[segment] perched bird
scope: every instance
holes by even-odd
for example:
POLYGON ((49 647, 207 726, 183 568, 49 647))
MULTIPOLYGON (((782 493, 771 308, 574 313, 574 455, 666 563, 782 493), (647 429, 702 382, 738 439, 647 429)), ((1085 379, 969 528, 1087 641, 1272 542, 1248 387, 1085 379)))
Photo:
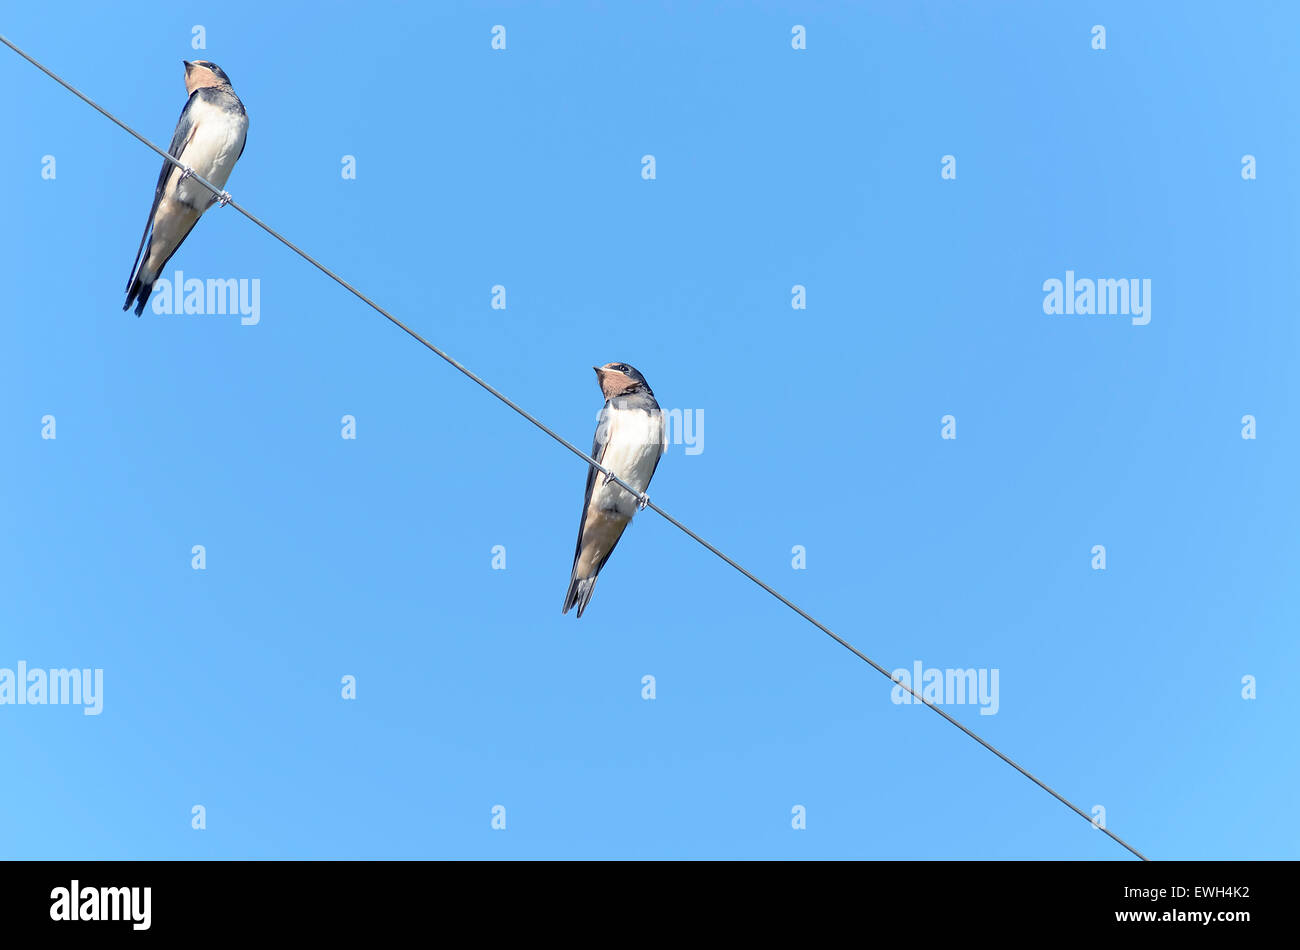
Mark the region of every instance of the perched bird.
POLYGON ((590 466, 571 576, 562 614, 576 605, 579 619, 590 601, 598 575, 636 511, 648 501, 644 494, 667 444, 663 413, 642 373, 624 363, 610 363, 595 369, 606 403, 599 416, 591 457, 638 490, 638 498, 590 466))
MULTIPOLYGON (((216 187, 223 188, 245 145, 248 120, 243 104, 235 93, 225 72, 211 61, 184 61, 188 100, 181 114, 168 153, 216 187)), ((171 163, 164 161, 146 226, 128 282, 124 311, 136 303, 136 316, 141 315, 156 279, 204 212, 219 198, 171 163)))

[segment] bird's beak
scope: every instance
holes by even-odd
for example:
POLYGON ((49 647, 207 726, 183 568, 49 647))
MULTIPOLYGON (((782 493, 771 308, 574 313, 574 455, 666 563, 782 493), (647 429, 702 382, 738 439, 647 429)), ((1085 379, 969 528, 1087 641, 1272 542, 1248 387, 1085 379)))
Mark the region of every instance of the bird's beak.
POLYGON ((193 68, 194 64, 190 61, 183 61, 183 64, 187 73, 193 68))
POLYGON ((593 369, 597 374, 598 376, 602 375, 607 371, 602 367, 598 367, 594 366, 593 369))

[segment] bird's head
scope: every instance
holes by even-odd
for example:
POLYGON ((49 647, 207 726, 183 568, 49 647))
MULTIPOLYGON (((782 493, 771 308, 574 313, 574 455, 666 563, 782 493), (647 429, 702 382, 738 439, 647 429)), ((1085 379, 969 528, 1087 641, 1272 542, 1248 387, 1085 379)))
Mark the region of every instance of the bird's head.
POLYGON ((186 90, 191 94, 197 89, 208 87, 231 87, 230 79, 218 65, 209 61, 198 60, 194 61, 184 61, 186 90))
POLYGON ((593 368, 597 375, 602 392, 607 400, 618 396, 629 395, 636 392, 643 392, 653 395, 651 390, 643 375, 635 368, 625 363, 614 362, 593 368))

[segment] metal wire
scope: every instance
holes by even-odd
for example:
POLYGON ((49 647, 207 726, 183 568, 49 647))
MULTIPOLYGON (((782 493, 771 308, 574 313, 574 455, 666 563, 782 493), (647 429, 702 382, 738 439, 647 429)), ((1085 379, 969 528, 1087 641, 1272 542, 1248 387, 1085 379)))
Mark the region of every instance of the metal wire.
POLYGON ((956 719, 938 705, 926 699, 912 687, 895 680, 890 672, 670 514, 609 469, 561 436, 476 374, 383 308, 343 278, 317 260, 177 159, 157 146, 0 34, 2 43, 173 165, 189 173, 192 178, 211 191, 221 204, 232 207, 457 370, 605 476, 636 497, 640 506, 649 508, 887 678, 1052 796, 1144 862, 1150 859, 1105 826, 1097 823, 1084 811, 956 719))

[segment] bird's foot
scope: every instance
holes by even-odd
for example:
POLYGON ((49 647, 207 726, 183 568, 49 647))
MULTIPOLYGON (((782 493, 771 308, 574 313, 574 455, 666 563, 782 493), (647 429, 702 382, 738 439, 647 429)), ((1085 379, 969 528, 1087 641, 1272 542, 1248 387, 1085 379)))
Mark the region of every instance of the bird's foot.
POLYGON ((643 493, 637 496, 637 500, 638 510, 645 510, 648 505, 651 502, 647 493, 643 493))
POLYGON ((608 487, 612 482, 615 477, 615 473, 611 470, 605 473, 602 484, 602 487, 608 487))
POLYGON ((193 170, 187 166, 182 166, 181 174, 176 184, 180 184, 193 177, 193 170))
POLYGON ((232 196, 226 191, 222 191, 214 196, 216 203, 223 207, 227 205, 232 200, 232 196))

